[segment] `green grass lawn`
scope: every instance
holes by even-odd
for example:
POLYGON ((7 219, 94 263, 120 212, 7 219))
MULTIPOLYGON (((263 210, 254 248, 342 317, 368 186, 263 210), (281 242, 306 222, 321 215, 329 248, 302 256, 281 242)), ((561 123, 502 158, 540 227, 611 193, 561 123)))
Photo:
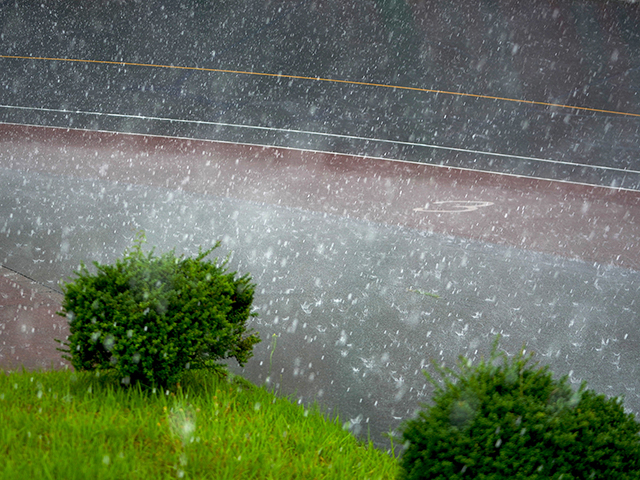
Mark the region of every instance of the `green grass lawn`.
POLYGON ((337 419, 327 420, 316 407, 309 409, 251 384, 240 377, 228 378, 213 373, 189 372, 176 392, 145 392, 136 387, 122 388, 115 379, 90 373, 63 371, 2 373, 0 369, 0 479, 146 479, 181 478, 242 479, 377 479, 396 478, 399 469, 397 459, 387 453, 356 440, 337 419))

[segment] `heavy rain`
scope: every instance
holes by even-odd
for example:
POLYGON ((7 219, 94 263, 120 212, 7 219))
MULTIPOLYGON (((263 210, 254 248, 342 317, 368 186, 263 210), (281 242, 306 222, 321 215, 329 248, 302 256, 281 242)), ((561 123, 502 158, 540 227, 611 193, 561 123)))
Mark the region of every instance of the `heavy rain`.
POLYGON ((475 360, 488 353, 497 334, 501 336, 501 348, 514 355, 523 345, 557 373, 609 396, 624 396, 627 409, 640 413, 639 357, 640 281, 640 7, 623 1, 431 2, 420 0, 100 2, 0 1, 0 260, 3 275, 0 302, 0 367, 63 367, 52 338, 65 333, 65 321, 54 314, 61 302, 60 281, 68 279, 81 262, 114 262, 143 230, 150 246, 191 255, 220 241, 234 271, 250 272, 257 286, 253 327, 263 339, 245 368, 230 367, 253 382, 340 414, 354 434, 384 445, 385 435, 411 416, 432 391, 421 372, 437 365, 453 366, 460 354, 475 360))

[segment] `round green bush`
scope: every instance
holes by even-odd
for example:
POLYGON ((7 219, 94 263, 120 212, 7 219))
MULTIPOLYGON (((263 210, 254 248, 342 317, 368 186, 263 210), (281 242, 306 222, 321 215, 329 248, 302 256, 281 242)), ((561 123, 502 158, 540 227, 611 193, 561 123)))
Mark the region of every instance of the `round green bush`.
POLYGON ((482 361, 475 367, 465 358, 460 359, 457 372, 441 368, 442 383, 424 373, 436 389, 432 405, 424 406, 416 418, 405 423, 402 433, 406 448, 401 460, 402 479, 541 479, 640 479, 640 425, 632 414, 626 414, 618 399, 610 399, 586 389, 584 382, 578 390, 571 389, 566 377, 555 380, 547 367, 538 367, 537 363, 530 364, 531 356, 524 356, 524 350, 510 360, 505 353, 496 354, 497 342, 488 361, 482 361))
POLYGON ((250 316, 255 286, 248 275, 237 277, 236 272, 226 272, 224 261, 221 265, 204 260, 219 244, 193 258, 176 257, 173 251, 158 257, 152 251, 146 255, 142 250, 143 237, 139 237, 133 248, 129 250, 113 265, 104 265, 94 262, 96 273, 92 273, 82 264, 73 281, 65 284, 61 315, 66 316, 70 323, 70 334, 62 349, 76 370, 103 370, 114 371, 121 376, 123 384, 138 382, 143 385, 164 387, 175 385, 185 369, 220 368, 219 359, 234 358, 242 365, 251 357, 254 344, 260 341, 259 336, 247 330, 246 323, 250 316))

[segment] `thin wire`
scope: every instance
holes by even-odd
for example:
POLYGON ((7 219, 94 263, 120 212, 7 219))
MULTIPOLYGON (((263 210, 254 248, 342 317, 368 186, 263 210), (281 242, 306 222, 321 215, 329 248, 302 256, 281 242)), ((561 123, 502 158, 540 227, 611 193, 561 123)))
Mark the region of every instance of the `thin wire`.
POLYGON ((34 283, 47 289, 57 294, 64 295, 63 292, 41 282, 36 280, 29 276, 23 273, 4 264, 0 264, 0 267, 10 271, 20 276, 29 280, 34 283))

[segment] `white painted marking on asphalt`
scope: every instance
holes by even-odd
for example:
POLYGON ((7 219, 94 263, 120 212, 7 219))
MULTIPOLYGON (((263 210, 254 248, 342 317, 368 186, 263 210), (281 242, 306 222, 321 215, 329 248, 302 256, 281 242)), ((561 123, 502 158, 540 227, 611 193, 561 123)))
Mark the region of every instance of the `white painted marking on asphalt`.
POLYGON ((30 107, 0 104, 0 108, 27 110, 72 114, 78 114, 122 118, 192 124, 217 126, 277 132, 301 134, 353 140, 419 147, 488 156, 517 159, 538 162, 600 170, 614 171, 624 173, 640 174, 640 171, 607 166, 583 164, 543 158, 484 151, 439 145, 355 136, 340 134, 270 127, 207 121, 179 119, 139 115, 83 111, 77 110, 54 109, 41 107, 30 107))
POLYGON ((439 213, 459 213, 476 211, 480 208, 494 205, 494 202, 482 201, 452 200, 446 201, 438 201, 427 204, 424 208, 414 208, 413 211, 416 212, 439 213), (444 209, 434 208, 432 205, 443 205, 444 209))

